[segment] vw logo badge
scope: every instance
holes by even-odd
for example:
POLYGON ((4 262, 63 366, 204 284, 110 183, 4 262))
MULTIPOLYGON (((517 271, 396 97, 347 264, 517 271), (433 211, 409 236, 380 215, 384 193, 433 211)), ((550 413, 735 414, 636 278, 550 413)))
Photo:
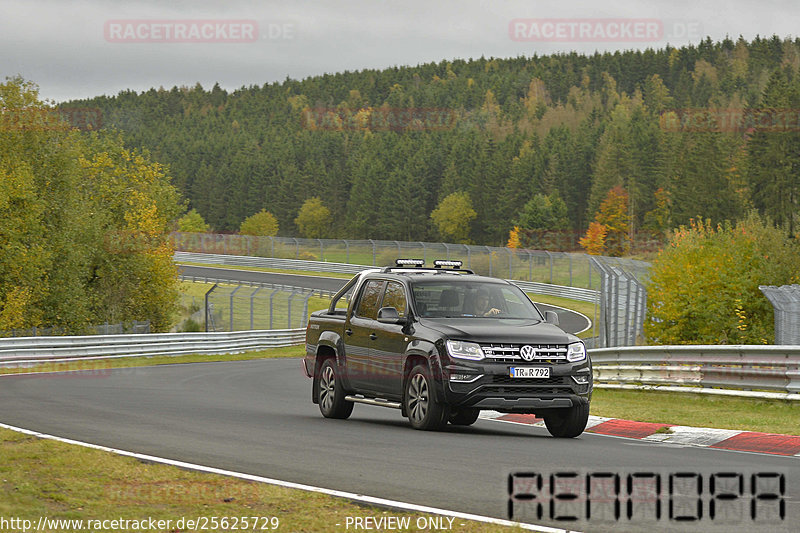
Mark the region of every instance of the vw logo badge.
POLYGON ((520 350, 520 354, 523 360, 528 361, 532 361, 536 355, 536 350, 532 346, 528 345, 523 345, 520 350))

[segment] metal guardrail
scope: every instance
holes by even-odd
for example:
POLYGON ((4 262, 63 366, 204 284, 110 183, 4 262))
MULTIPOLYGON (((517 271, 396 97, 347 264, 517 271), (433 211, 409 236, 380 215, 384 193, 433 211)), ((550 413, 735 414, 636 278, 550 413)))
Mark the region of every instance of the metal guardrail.
MULTIPOLYGON (((255 257, 215 254, 176 252, 173 259, 177 262, 195 263, 225 266, 244 266, 328 273, 340 273, 355 274, 362 271, 374 268, 368 266, 338 263, 255 257)), ((599 292, 595 290, 544 283, 513 280, 509 280, 527 292, 560 297, 593 303, 597 303, 599 299, 599 292)), ((225 280, 210 278, 194 278, 190 276, 182 276, 182 279, 204 279, 212 282, 231 283, 225 280)), ((328 295, 327 291, 318 291, 322 297, 323 292, 328 295)), ((268 284, 263 284, 267 286, 279 287, 268 284)), ((261 285, 254 282, 248 284, 261 285)))
POLYGON ((97 336, 31 337, 0 339, 0 366, 14 366, 38 363, 125 357, 164 355, 170 356, 194 354, 205 355, 235 353, 302 344, 305 338, 305 329, 255 330, 231 332, 140 334, 97 336))
POLYGON ((305 295, 316 295, 322 298, 330 298, 337 292, 321 289, 313 289, 288 285, 268 283, 244 280, 233 280, 225 278, 221 278, 204 276, 198 276, 178 275, 179 279, 183 281, 198 282, 213 284, 213 283, 235 285, 239 286, 260 287, 273 289, 277 289, 283 291, 301 293, 305 295))
POLYGON ((634 385, 640 388, 667 386, 672 390, 680 390, 673 386, 683 387, 687 392, 709 392, 718 389, 741 392, 743 396, 782 397, 788 399, 800 399, 800 346, 768 345, 726 345, 694 346, 683 345, 679 346, 646 346, 603 348, 590 350, 593 366, 595 382, 601 384, 634 385))
POLYGON ((294 270, 328 273, 337 273, 354 274, 374 267, 353 264, 273 258, 232 255, 183 252, 175 252, 174 257, 175 262, 184 262, 219 265, 240 266, 294 270))
POLYGON ((595 304, 599 302, 599 292, 595 290, 547 284, 547 283, 530 282, 514 280, 508 280, 516 285, 526 292, 531 293, 558 297, 587 302, 595 304))
MULTIPOLYGON (((594 380, 597 387, 660 389, 684 392, 701 392, 743 396, 800 400, 800 346, 716 346, 651 346, 590 349, 594 370, 594 380)), ((141 356, 234 353, 304 344, 305 329, 227 332, 146 334, 58 337, 27 337, 0 339, 0 367, 27 366, 34 364, 141 356)))

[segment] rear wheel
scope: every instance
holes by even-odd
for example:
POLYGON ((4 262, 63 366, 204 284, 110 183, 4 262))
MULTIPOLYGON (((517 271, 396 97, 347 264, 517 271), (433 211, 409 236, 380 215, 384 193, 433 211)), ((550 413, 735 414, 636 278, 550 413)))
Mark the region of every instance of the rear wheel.
POLYGON ((546 426, 551 435, 558 438, 573 438, 579 436, 584 430, 588 422, 589 410, 589 403, 587 402, 565 409, 555 409, 551 411, 543 417, 546 426))
POLYGON ((452 413, 449 418, 449 423, 453 425, 468 426, 476 422, 480 414, 480 410, 475 408, 464 408, 452 413))
POLYGON ((355 403, 345 400, 345 394, 338 376, 334 359, 329 358, 324 360, 320 368, 320 372, 318 382, 318 398, 320 411, 324 417, 329 418, 344 419, 349 418, 355 403))
POLYGON ((412 369, 407 381, 404 401, 409 422, 415 429, 426 430, 439 430, 447 424, 447 408, 435 398, 433 387, 434 383, 426 366, 418 365, 412 369))

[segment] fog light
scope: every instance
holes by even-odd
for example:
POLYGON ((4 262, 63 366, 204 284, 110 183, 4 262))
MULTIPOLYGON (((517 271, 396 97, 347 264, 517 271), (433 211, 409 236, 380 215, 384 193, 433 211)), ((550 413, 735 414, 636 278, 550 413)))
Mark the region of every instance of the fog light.
POLYGON ((450 381, 453 382, 470 383, 475 381, 481 377, 481 375, 470 374, 460 373, 450 373, 450 381))
POLYGON ((587 374, 582 374, 584 375, 580 375, 572 376, 572 379, 578 384, 584 385, 589 383, 591 377, 587 374))

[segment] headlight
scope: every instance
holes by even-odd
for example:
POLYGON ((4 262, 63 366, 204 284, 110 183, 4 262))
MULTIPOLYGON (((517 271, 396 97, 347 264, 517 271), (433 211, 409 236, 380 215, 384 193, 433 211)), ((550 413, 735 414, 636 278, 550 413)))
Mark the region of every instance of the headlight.
POLYGON ((475 360, 481 360, 484 358, 484 354, 480 346, 476 343, 452 340, 448 340, 446 344, 449 355, 456 358, 475 360))
POLYGON ((586 359, 586 351, 585 346, 582 342, 579 342, 568 345, 567 360, 570 362, 577 362, 586 359))

